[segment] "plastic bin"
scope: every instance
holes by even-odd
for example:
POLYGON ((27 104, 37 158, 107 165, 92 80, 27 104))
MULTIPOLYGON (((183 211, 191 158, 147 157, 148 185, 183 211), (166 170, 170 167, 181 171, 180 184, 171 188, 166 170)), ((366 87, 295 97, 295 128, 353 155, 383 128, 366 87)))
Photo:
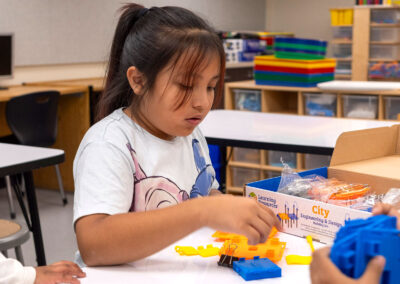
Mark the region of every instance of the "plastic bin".
POLYGON ((370 58, 374 58, 373 59, 377 58, 381 58, 397 60, 399 56, 399 45, 377 45, 371 44, 370 47, 370 58))
POLYGON ((234 92, 235 102, 235 109, 240 110, 245 110, 261 112, 261 90, 250 90, 238 89, 234 89, 233 92, 234 92))
POLYGON ((281 167, 283 167, 281 160, 282 157, 283 161, 283 162, 287 163, 290 167, 294 169, 297 168, 296 155, 297 154, 293 152, 275 151, 270 150, 269 152, 268 150, 268 164, 272 166, 281 167))
POLYGON ((353 9, 330 9, 331 17, 331 24, 332 26, 345 25, 352 25, 353 23, 353 9))
POLYGON ((327 155, 309 154, 305 154, 305 168, 308 169, 313 169, 323 167, 328 167, 330 163, 331 157, 332 156, 327 155))
POLYGON ((231 167, 232 173, 232 185, 235 187, 239 187, 243 188, 246 183, 253 182, 259 180, 260 180, 260 170, 256 169, 246 168, 235 167, 231 167))
POLYGON ((333 57, 340 58, 351 58, 352 54, 352 45, 350 44, 334 44, 332 45, 333 57))
POLYGON ((234 149, 233 147, 233 160, 236 161, 252 163, 260 164, 260 150, 255 149, 251 149, 235 147, 234 149))
POLYGON ((394 62, 370 62, 368 72, 369 78, 374 79, 393 79, 400 78, 400 63, 396 61, 392 61, 394 62))
POLYGON ((352 72, 351 61, 337 61, 336 69, 335 70, 335 74, 340 75, 351 75, 352 72))
POLYGON ((378 100, 377 96, 353 95, 342 95, 343 105, 343 113, 344 117, 354 118, 375 119, 377 118, 378 106, 378 100))
POLYGON ((383 42, 398 42, 400 39, 400 30, 396 28, 391 28, 375 27, 371 27, 370 36, 370 41, 383 42))
POLYGON ((400 97, 396 97, 384 96, 385 114, 385 119, 392 120, 400 120, 400 97))
POLYGON ((400 22, 400 11, 396 9, 372 9, 371 12, 371 22, 374 23, 381 23, 396 24, 400 22))
POLYGON ((337 97, 335 94, 321 93, 305 93, 303 94, 305 101, 305 112, 307 115, 320 116, 327 116, 332 117, 336 116, 337 97))
POLYGON ((347 40, 352 40, 352 28, 351 26, 347 27, 343 27, 339 26, 340 27, 333 27, 333 37, 334 39, 347 40))

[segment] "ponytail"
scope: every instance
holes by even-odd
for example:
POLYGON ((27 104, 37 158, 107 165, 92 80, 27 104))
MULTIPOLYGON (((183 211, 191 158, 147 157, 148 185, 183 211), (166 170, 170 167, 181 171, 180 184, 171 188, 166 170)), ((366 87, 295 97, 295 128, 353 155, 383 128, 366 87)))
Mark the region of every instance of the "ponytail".
MULTIPOLYGON (((134 66, 146 77, 145 90, 151 89, 159 72, 171 62, 176 63, 181 55, 186 53, 189 48, 193 48, 197 53, 190 61, 188 68, 188 73, 193 74, 204 58, 207 53, 214 52, 220 57, 220 81, 217 88, 217 97, 221 95, 225 68, 225 54, 220 40, 213 29, 202 19, 186 9, 178 7, 155 7, 147 9, 140 5, 132 3, 124 5, 121 9, 122 13, 118 22, 114 36, 109 59, 104 90, 101 95, 97 108, 96 122, 117 109, 131 105, 138 106, 144 96, 135 95, 128 82, 126 74, 129 67, 134 66)), ((132 108, 132 113, 137 112, 132 108)))

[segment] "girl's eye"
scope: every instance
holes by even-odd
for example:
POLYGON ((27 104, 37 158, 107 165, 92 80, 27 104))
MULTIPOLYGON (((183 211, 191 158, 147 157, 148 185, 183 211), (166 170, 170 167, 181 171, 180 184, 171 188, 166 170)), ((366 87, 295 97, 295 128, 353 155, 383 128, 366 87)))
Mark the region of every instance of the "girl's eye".
POLYGON ((193 86, 189 86, 184 84, 179 84, 179 87, 185 90, 192 90, 193 88, 193 86))
POLYGON ((209 86, 208 88, 207 86, 207 91, 211 91, 215 92, 216 91, 216 87, 213 87, 209 86))

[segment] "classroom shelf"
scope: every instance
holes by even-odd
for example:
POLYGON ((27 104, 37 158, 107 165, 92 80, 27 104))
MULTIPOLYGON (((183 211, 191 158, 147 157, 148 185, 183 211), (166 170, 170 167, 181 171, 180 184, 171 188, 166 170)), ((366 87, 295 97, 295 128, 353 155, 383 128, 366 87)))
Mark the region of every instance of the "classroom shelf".
MULTIPOLYGON (((246 89, 259 90, 261 93, 261 112, 282 112, 287 111, 291 114, 303 115, 307 115, 306 104, 307 98, 312 98, 314 103, 327 104, 327 100, 315 100, 316 96, 325 93, 318 88, 298 88, 260 85, 256 85, 254 81, 244 81, 240 82, 225 83, 225 109, 234 109, 234 89, 246 89)), ((357 114, 357 108, 359 108, 358 114, 365 112, 365 107, 369 100, 365 100, 366 96, 373 97, 371 101, 371 105, 376 113, 372 116, 379 120, 383 120, 387 117, 393 119, 400 110, 400 91, 372 92, 355 92, 329 91, 329 95, 334 96, 337 101, 332 101, 329 107, 336 117, 345 118, 345 114, 352 116, 357 114)), ((226 175, 226 185, 227 193, 236 194, 242 194, 245 180, 243 174, 248 170, 250 180, 258 177, 262 179, 270 178, 279 175, 283 168, 277 165, 275 156, 272 166, 269 162, 270 151, 260 149, 259 164, 253 156, 252 162, 235 161, 233 155, 230 155, 232 147, 228 147, 227 154, 228 161, 226 175), (240 178, 233 176, 238 173, 242 176, 240 178), (238 184, 238 182, 243 182, 243 184, 238 184)), ((329 160, 329 156, 309 155, 296 153, 295 164, 295 171, 301 171, 310 167, 326 166, 329 160)))

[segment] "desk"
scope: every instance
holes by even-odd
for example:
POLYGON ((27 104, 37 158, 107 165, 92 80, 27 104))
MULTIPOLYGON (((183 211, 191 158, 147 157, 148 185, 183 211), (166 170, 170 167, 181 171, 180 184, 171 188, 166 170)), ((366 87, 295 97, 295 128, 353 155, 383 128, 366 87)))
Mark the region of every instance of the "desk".
MULTIPOLYGON (((195 247, 202 245, 212 244, 221 248, 222 243, 216 243, 211 236, 214 231, 208 228, 204 228, 189 235, 185 238, 157 253, 145 259, 121 266, 88 268, 83 269, 87 274, 86 278, 81 279, 81 284, 102 283, 150 283, 154 284, 161 283, 186 284, 199 283, 197 284, 226 283, 232 284, 239 283, 249 283, 244 280, 232 269, 225 267, 217 266, 219 256, 204 258, 197 256, 181 256, 176 253, 174 249, 174 245, 191 246, 195 247)), ((282 269, 282 278, 267 279, 263 282, 272 284, 277 283, 298 283, 305 284, 310 283, 309 270, 309 266, 305 265, 286 265, 285 256, 289 254, 310 255, 310 248, 305 239, 282 233, 278 233, 277 237, 282 241, 287 242, 287 247, 282 259, 278 264, 282 269)), ((313 243, 316 249, 325 245, 315 242, 313 243)))
POLYGON ((52 81, 36 83, 31 83, 28 85, 37 86, 43 86, 43 85, 51 87, 53 86, 60 87, 82 87, 87 89, 89 93, 90 115, 90 125, 94 124, 95 120, 95 112, 97 103, 99 99, 99 96, 104 89, 104 83, 105 77, 99 77, 97 78, 92 78, 74 79, 68 80, 52 81))
MULTIPOLYGON (((61 164, 60 167, 65 190, 73 191, 74 185, 72 173, 72 167, 75 154, 84 135, 90 126, 89 103, 89 92, 87 87, 77 86, 56 86, 32 85, 26 85, 22 86, 12 86, 5 90, 0 90, 0 136, 10 135, 11 132, 7 125, 5 115, 5 107, 7 101, 14 97, 34 92, 53 90, 59 91, 61 95, 59 102, 58 113, 58 130, 56 142, 53 147, 64 150, 66 155, 65 163, 61 164)), ((35 179, 38 187, 53 189, 58 189, 58 185, 56 175, 53 168, 48 168, 35 171, 35 179)))
POLYGON ((32 172, 32 170, 57 164, 63 162, 65 157, 62 150, 28 146, 0 143, 0 177, 23 172, 24 174, 29 211, 29 216, 24 212, 22 198, 17 190, 16 192, 21 208, 22 209, 29 228, 32 231, 33 235, 38 265, 45 265, 46 263, 42 236, 39 216, 32 172))
MULTIPOLYGON (((338 118, 294 115, 271 113, 255 112, 232 110, 212 110, 207 116, 204 121, 200 124, 200 128, 206 138, 208 143, 222 146, 223 157, 226 157, 226 146, 271 150, 316 154, 320 154, 331 155, 335 146, 337 138, 343 132, 394 125, 400 123, 393 121, 365 120, 359 119, 338 118)), ((221 184, 225 184, 226 164, 225 160, 221 168, 221 184)))

